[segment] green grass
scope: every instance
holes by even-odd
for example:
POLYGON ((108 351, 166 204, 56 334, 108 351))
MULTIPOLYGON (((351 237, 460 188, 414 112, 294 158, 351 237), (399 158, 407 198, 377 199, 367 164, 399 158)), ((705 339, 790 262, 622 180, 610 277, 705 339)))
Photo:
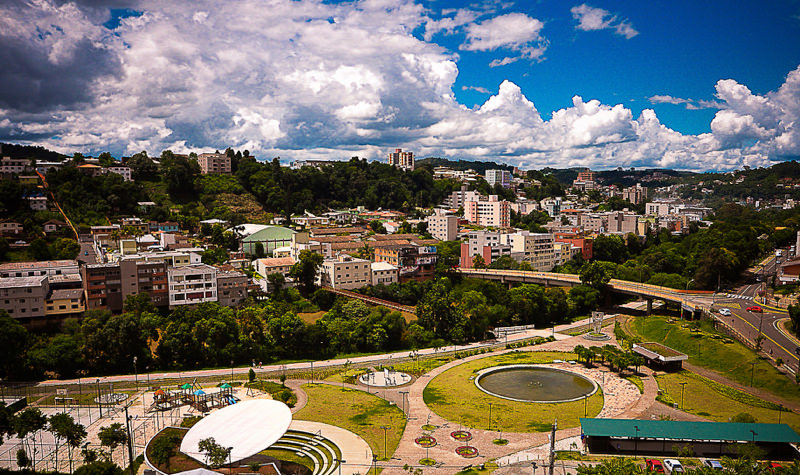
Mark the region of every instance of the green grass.
POLYGON ((626 375, 628 376, 624 376, 624 378, 634 384, 638 389, 641 395, 642 394, 644 393, 644 384, 640 376, 634 375, 626 375))
POLYGON ((404 430, 406 421, 400 409, 380 398, 362 391, 325 384, 307 384, 302 386, 309 398, 306 406, 294 415, 295 419, 321 422, 347 429, 363 438, 380 460, 384 460, 384 432, 380 426, 390 427, 386 432, 386 453, 389 458, 396 449, 404 430))
POLYGON ((497 464, 493 462, 482 463, 476 463, 477 466, 474 466, 468 469, 457 472, 457 475, 489 474, 493 472, 499 468, 497 464), (480 468, 480 465, 483 465, 483 469, 480 468))
MULTIPOLYGON (((681 383, 686 383, 683 392, 683 410, 706 418, 714 421, 725 422, 739 413, 749 413, 760 423, 777 423, 779 416, 778 408, 773 404, 764 401, 742 392, 706 379, 687 371, 656 376, 657 381, 661 390, 666 393, 667 401, 672 401, 680 405, 682 388, 681 383)), ((781 422, 788 424, 795 430, 800 430, 800 415, 788 411, 784 409, 781 415, 781 422)))
MULTIPOLYGON (((52 394, 39 401, 36 405, 43 406, 62 406, 60 399, 58 403, 56 403, 56 398, 72 398, 72 400, 66 403, 67 406, 74 405, 97 405, 95 398, 97 397, 97 393, 91 390, 96 386, 87 384, 83 386, 83 390, 81 393, 71 392, 64 396, 52 394)), ((135 390, 119 390, 115 389, 113 393, 123 393, 129 396, 135 394, 135 390)), ((104 387, 103 394, 108 393, 107 388, 104 387)), ((103 407, 113 406, 115 405, 104 404, 103 407)))
MULTIPOLYGON (((511 401, 491 396, 478 389, 471 378, 480 370, 488 367, 502 365, 548 363, 556 359, 568 360, 576 358, 572 353, 545 352, 513 353, 481 359, 463 364, 446 371, 433 379, 423 391, 424 402, 436 413, 451 422, 484 429, 488 427, 489 402, 492 402, 492 428, 510 432, 543 432, 549 430, 554 419, 558 418, 559 428, 576 427, 579 423, 578 419, 584 416, 584 401, 542 404, 511 401)), ((603 406, 603 391, 599 390, 587 400, 588 415, 592 417, 599 413, 603 406)))
POLYGON ((258 453, 265 455, 284 461, 295 463, 306 467, 313 471, 314 465, 313 461, 309 457, 297 455, 295 452, 289 450, 279 449, 268 449, 258 453))
POLYGON ((271 381, 258 381, 253 383, 247 383, 250 387, 269 393, 273 399, 281 401, 285 403, 290 407, 294 407, 297 402, 297 396, 290 388, 271 381))
POLYGON ((800 392, 797 385, 764 360, 743 345, 713 330, 710 323, 705 321, 701 323, 701 330, 693 332, 683 326, 681 322, 669 323, 666 317, 648 316, 650 317, 639 317, 631 321, 630 329, 645 341, 657 341, 688 355, 690 363, 716 372, 745 386, 750 386, 751 373, 753 377, 753 386, 768 391, 781 398, 791 402, 800 403, 800 392), (755 369, 751 363, 755 363, 755 369))

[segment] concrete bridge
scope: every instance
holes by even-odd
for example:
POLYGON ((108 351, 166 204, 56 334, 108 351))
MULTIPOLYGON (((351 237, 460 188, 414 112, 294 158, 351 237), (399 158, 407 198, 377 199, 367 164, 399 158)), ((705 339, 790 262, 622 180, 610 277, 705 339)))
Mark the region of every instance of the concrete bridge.
MULTIPOLYGON (((613 291, 644 298, 647 302, 647 309, 648 315, 652 310, 652 301, 657 299, 680 304, 687 310, 692 312, 708 304, 714 293, 710 291, 685 291, 659 286, 616 279, 611 279, 607 286, 613 291)), ((580 277, 574 274, 570 274, 530 271, 485 269, 473 269, 459 269, 460 273, 465 276, 490 280, 494 280, 504 283, 530 283, 548 286, 573 287, 581 284, 580 277)))

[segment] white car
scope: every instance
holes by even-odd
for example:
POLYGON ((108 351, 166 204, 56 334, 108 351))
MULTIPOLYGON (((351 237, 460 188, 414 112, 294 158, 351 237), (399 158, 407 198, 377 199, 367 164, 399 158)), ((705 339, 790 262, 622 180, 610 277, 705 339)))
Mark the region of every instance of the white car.
POLYGON ((669 474, 676 473, 686 473, 680 461, 673 459, 665 459, 663 462, 664 467, 667 469, 669 474))
POLYGON ((719 313, 721 315, 726 316, 730 316, 731 314, 731 313, 730 309, 726 308, 720 308, 719 313))
POLYGON ((713 470, 722 471, 724 468, 721 463, 717 460, 710 459, 706 459, 704 462, 704 466, 705 466, 713 470))

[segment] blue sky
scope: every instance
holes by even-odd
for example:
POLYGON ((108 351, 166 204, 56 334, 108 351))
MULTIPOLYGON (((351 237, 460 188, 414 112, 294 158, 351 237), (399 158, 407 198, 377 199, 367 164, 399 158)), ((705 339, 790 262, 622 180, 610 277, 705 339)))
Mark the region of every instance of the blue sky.
POLYGON ((280 156, 283 161, 314 158, 345 159, 355 155, 380 161, 397 146, 424 156, 504 162, 526 168, 584 166, 596 168, 655 167, 697 170, 728 170, 800 158, 800 0, 715 2, 679 1, 486 1, 364 0, 340 2, 317 0, 40 0, 8 0, 0 6, 0 141, 41 145, 67 153, 128 155, 144 150, 155 156, 165 149, 185 153, 227 148, 247 149, 260 159, 280 156))

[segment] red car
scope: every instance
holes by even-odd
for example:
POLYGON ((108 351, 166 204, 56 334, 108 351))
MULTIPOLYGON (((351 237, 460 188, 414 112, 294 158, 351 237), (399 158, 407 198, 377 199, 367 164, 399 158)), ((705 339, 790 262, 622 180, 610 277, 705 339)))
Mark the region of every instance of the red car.
POLYGON ((748 307, 746 310, 751 312, 758 313, 762 313, 763 311, 763 309, 759 306, 755 305, 755 306, 748 307))
POLYGON ((658 460, 654 459, 648 459, 644 462, 646 462, 646 471, 648 472, 661 473, 665 473, 662 463, 658 460))

